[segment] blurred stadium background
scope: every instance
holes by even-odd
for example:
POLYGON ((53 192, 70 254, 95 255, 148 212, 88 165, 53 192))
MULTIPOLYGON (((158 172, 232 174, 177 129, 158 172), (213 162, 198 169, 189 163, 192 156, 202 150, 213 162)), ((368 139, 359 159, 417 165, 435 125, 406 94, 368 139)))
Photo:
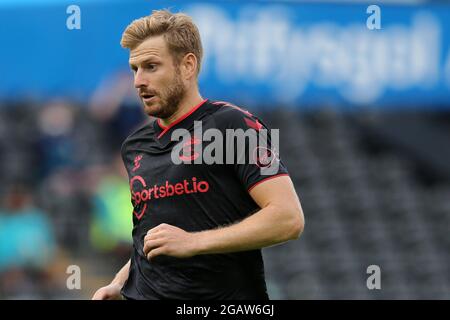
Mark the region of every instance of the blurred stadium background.
POLYGON ((124 137, 145 118, 134 90, 127 62, 128 53, 119 46, 121 34, 130 21, 163 7, 193 15, 202 33, 205 55, 200 85, 204 97, 232 102, 250 109, 272 127, 280 129, 282 157, 287 165, 301 199, 306 219, 306 229, 300 240, 264 249, 268 287, 272 299, 450 299, 450 4, 444 1, 126 1, 0 0, 0 187, 0 299, 87 299, 99 287, 108 283, 129 257, 131 245, 131 206, 127 179, 118 152, 124 137), (366 25, 369 4, 378 4, 381 9, 381 30, 369 30, 366 25), (81 290, 69 290, 66 286, 68 265, 81 267, 81 290), (368 265, 378 265, 381 269, 381 290, 367 290, 368 265), (68 30, 66 23, 72 12, 65 11, 72 3, 81 9, 81 29, 68 30))

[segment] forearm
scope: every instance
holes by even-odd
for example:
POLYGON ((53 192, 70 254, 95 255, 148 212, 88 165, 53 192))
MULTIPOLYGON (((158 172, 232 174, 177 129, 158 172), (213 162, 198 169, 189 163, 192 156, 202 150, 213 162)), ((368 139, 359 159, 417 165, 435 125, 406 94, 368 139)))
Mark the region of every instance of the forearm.
POLYGON ((129 274, 129 270, 131 261, 130 259, 124 266, 116 275, 111 284, 116 284, 120 286, 122 288, 128 278, 129 274))
POLYGON ((259 211, 236 224, 217 229, 204 231, 197 233, 196 238, 197 254, 204 254, 223 253, 250 250, 266 247, 297 238, 301 232, 299 229, 301 215, 294 212, 286 212, 274 206, 267 206, 259 211))

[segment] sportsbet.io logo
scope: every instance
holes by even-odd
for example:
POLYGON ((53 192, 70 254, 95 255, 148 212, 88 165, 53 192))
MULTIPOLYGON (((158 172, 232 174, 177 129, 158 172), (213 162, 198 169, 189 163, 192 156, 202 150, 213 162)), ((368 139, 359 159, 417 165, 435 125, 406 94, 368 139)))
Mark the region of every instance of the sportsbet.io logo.
POLYGON ((133 213, 139 221, 142 218, 147 210, 147 205, 150 200, 155 200, 175 196, 180 196, 185 194, 200 193, 206 193, 209 189, 209 185, 207 181, 200 180, 196 177, 192 177, 191 179, 184 179, 183 181, 173 184, 167 181, 161 184, 155 184, 152 186, 148 187, 146 182, 142 176, 134 176, 130 181, 130 187, 132 198, 132 202, 134 209, 133 213))

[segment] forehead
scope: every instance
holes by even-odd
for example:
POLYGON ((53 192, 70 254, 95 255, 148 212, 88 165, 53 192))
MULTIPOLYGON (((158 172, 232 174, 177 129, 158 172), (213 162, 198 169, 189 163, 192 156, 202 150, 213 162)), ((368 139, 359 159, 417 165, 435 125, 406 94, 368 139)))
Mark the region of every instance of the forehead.
POLYGON ((165 40, 162 35, 160 36, 150 37, 144 41, 135 48, 130 51, 130 56, 129 60, 130 64, 138 64, 144 60, 153 57, 163 59, 169 56, 168 48, 165 40))

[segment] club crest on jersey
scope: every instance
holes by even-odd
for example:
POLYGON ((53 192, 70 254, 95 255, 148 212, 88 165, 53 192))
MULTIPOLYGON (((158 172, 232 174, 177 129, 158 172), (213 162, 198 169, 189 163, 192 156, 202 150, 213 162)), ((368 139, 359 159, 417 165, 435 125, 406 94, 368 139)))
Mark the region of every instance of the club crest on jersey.
POLYGON ((266 168, 272 166, 274 163, 274 161, 279 161, 279 159, 278 155, 275 151, 270 149, 266 147, 256 147, 253 152, 253 156, 254 162, 259 168, 266 168))
POLYGON ((183 143, 182 151, 184 151, 179 156, 180 160, 185 161, 192 161, 198 158, 200 154, 196 150, 195 146, 200 144, 202 140, 194 136, 191 139, 183 143))

